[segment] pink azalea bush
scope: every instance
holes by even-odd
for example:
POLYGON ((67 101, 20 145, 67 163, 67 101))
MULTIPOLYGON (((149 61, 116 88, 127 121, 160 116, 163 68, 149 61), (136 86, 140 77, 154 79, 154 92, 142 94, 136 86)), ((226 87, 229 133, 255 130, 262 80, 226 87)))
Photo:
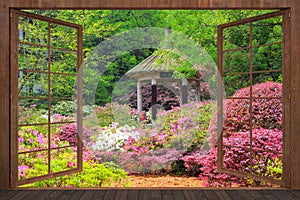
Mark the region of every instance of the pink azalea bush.
MULTIPOLYGON (((253 167, 251 170, 250 164, 249 139, 249 132, 237 132, 224 139, 224 144, 227 145, 239 146, 242 148, 231 148, 224 146, 224 168, 239 171, 276 178, 281 178, 282 171, 275 168, 279 167, 281 160, 281 154, 277 153, 265 152, 268 151, 282 152, 282 131, 277 129, 271 130, 261 128, 253 130, 253 155, 252 161, 253 167), (260 151, 264 149, 264 152, 260 151)), ((207 186, 219 187, 220 186, 259 186, 261 182, 249 182, 249 180, 221 173, 217 169, 217 147, 213 147, 206 156, 191 155, 193 158, 192 162, 188 162, 188 157, 182 159, 187 161, 186 163, 187 169, 194 168, 196 164, 202 172, 198 175, 201 179, 206 181, 207 186)))
MULTIPOLYGON (((282 96, 282 84, 268 81, 263 83, 257 84, 252 87, 253 95, 254 98, 252 104, 252 121, 253 125, 252 128, 261 128, 272 129, 276 128, 282 130, 282 100, 280 99, 282 96)), ((223 130, 225 135, 237 131, 250 130, 250 99, 226 99, 225 104, 224 123, 223 130)), ((218 138, 217 133, 217 114, 216 112, 211 122, 209 128, 210 136, 209 141, 212 148, 215 145, 218 138)), ((240 98, 243 97, 250 97, 250 87, 246 87, 236 91, 237 92, 230 97, 240 98)))
MULTIPOLYGON (((250 119, 249 100, 241 99, 227 99, 225 106, 226 113, 224 126, 223 130, 224 136, 223 142, 224 146, 224 163, 223 167, 228 169, 261 175, 279 179, 281 178, 282 170, 282 164, 281 160, 282 152, 282 101, 276 98, 282 97, 282 84, 273 82, 265 82, 253 86, 253 96, 263 98, 253 100, 253 117, 252 144, 253 152, 252 159, 250 159, 250 132, 249 121, 250 119), (229 146, 234 146, 238 148, 229 148, 229 146), (250 167, 250 162, 252 162, 253 168, 250 167)), ((187 171, 193 174, 198 174, 201 179, 205 180, 208 186, 243 186, 253 185, 257 186, 263 183, 248 180, 225 174, 219 173, 217 169, 217 151, 216 142, 218 138, 216 131, 216 122, 217 116, 215 114, 211 121, 209 129, 210 133, 209 141, 211 148, 207 154, 201 155, 197 150, 186 155, 181 158, 184 162, 187 171)), ((238 90, 232 97, 250 97, 250 87, 238 90)))

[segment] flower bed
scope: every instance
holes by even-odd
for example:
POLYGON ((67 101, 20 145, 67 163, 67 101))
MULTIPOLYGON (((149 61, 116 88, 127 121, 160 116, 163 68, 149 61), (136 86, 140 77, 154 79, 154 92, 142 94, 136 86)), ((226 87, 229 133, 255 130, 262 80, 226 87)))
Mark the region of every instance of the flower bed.
MULTIPOLYGON (((83 150, 84 168, 83 172, 73 175, 35 183, 31 186, 42 187, 46 186, 55 187, 64 187, 79 186, 93 187, 108 186, 113 181, 120 181, 126 178, 127 174, 146 174, 150 173, 186 175, 199 177, 205 181, 207 185, 216 187, 227 186, 260 186, 269 184, 239 178, 217 172, 217 154, 216 114, 212 115, 214 102, 210 101, 201 102, 188 104, 158 113, 155 127, 148 121, 138 121, 138 114, 135 109, 129 109, 125 105, 109 104, 104 107, 99 107, 86 118, 89 119, 94 116, 96 120, 89 120, 80 138, 84 145, 83 150)), ((282 103, 280 99, 267 100, 263 98, 253 100, 253 118, 252 145, 253 153, 250 157, 249 149, 250 147, 249 126, 243 122, 249 121, 249 102, 240 99, 234 100, 227 100, 224 130, 225 135, 224 140, 225 148, 224 167, 231 169, 280 179, 282 174, 282 114, 282 103), (228 146, 237 146, 241 148, 229 148, 228 146), (254 167, 249 167, 251 162, 254 167)), ((47 126, 22 126, 19 132, 19 151, 38 150, 46 147, 48 142, 47 126)), ((19 156, 19 178, 22 179, 45 174, 47 173, 47 156, 40 153, 32 153, 19 156)), ((63 146, 74 145, 77 141, 77 129, 76 124, 69 123, 51 127, 51 147, 55 148, 63 146)), ((55 151, 51 166, 54 171, 76 168, 76 149, 66 148, 65 150, 55 151)), ((280 83, 267 82, 253 86, 254 95, 258 97, 282 97, 282 87, 280 83)), ((22 122, 32 121, 43 122, 43 111, 32 106, 22 108, 24 113, 22 122)), ((57 122, 67 122, 71 117, 52 114, 51 120, 57 122)), ((249 88, 244 88, 237 91, 233 96, 249 95, 249 88)))

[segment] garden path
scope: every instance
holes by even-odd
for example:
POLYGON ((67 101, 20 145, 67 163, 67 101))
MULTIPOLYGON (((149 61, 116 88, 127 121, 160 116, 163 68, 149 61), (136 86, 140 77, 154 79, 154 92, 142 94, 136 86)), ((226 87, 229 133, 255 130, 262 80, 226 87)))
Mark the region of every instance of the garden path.
MULTIPOLYGON (((129 179, 131 183, 130 187, 205 187, 205 186, 202 180, 198 179, 195 177, 173 176, 167 175, 160 175, 162 176, 156 175, 145 175, 141 176, 135 175, 130 175, 128 179, 129 179)), ((121 183, 112 185, 111 187, 123 187, 124 182, 121 183)))

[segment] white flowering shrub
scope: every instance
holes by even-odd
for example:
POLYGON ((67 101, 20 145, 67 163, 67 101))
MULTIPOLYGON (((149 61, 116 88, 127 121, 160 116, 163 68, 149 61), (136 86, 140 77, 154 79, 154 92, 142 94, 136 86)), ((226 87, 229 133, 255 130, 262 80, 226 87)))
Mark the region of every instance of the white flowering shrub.
POLYGON ((102 128, 100 129, 95 141, 92 146, 93 151, 114 151, 116 150, 123 151, 122 147, 129 137, 134 138, 132 139, 138 140, 140 132, 133 126, 130 126, 126 125, 121 127, 120 128, 118 123, 117 122, 113 122, 111 126, 102 128))

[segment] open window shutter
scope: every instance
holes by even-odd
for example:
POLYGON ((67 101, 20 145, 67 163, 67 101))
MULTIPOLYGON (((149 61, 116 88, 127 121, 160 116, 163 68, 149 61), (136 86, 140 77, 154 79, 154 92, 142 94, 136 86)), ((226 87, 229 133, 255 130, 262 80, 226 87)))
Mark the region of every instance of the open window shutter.
POLYGON ((82 171, 82 144, 79 136, 82 131, 82 85, 81 81, 82 43, 82 27, 79 25, 34 14, 17 10, 11 10, 11 107, 11 183, 12 187, 47 179, 82 171))

